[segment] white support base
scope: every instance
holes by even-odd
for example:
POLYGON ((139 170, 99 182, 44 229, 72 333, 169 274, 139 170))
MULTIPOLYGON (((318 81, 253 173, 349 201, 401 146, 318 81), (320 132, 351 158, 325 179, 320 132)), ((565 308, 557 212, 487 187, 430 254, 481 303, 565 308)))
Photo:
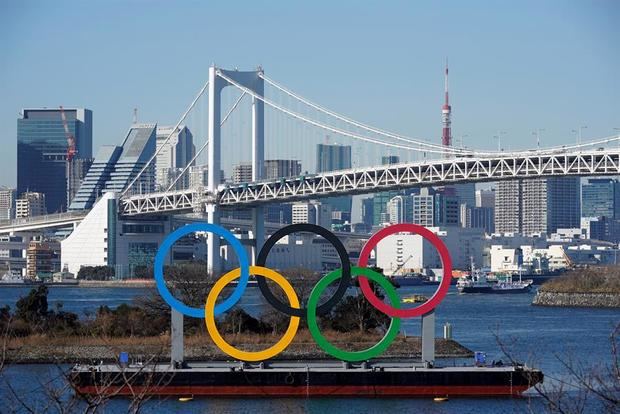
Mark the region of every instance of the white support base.
POLYGON ((422 330, 421 328, 422 336, 422 354, 421 358, 423 363, 428 364, 434 364, 435 356, 435 315, 434 311, 430 311, 432 312, 427 313, 422 316, 422 330))
POLYGON ((183 314, 179 312, 172 308, 171 313, 171 365, 174 369, 175 366, 182 366, 184 361, 184 347, 183 318, 183 314))

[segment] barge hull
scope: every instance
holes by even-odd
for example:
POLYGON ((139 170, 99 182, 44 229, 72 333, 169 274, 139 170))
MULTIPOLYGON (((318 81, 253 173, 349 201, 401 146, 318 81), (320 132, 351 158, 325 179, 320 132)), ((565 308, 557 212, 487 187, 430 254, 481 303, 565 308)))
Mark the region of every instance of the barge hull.
POLYGON ((142 394, 166 396, 255 397, 320 397, 324 396, 411 397, 455 396, 484 397, 517 396, 543 380, 543 372, 523 366, 483 367, 451 367, 427 368, 409 364, 379 363, 364 363, 354 366, 299 361, 291 363, 274 362, 267 365, 207 364, 175 369, 163 364, 152 367, 122 367, 111 365, 87 366, 75 367, 70 374, 71 383, 79 394, 104 394, 123 396, 142 394))
MULTIPOLYGON (((194 386, 136 387, 111 387, 106 390, 111 395, 129 397, 135 395, 180 396, 197 396, 231 398, 245 397, 251 398, 260 397, 354 397, 358 396, 371 397, 440 397, 444 396, 461 397, 517 397, 527 390, 529 386, 408 386, 344 386, 334 385, 332 386, 194 386)), ((84 386, 76 389, 80 394, 95 395, 102 390, 99 386, 84 386)))

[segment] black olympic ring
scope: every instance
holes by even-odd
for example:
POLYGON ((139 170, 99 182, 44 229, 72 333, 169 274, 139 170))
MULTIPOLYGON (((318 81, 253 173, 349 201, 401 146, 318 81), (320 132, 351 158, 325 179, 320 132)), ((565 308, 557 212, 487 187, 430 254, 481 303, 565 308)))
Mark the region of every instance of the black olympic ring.
MULTIPOLYGON (((284 227, 275 232, 265 243, 258 254, 256 265, 264 267, 266 264, 267 257, 272 247, 283 237, 292 233, 299 232, 310 232, 321 236, 331 243, 334 247, 339 255, 342 266, 342 276, 339 280, 339 284, 337 289, 331 298, 321 305, 316 308, 316 315, 322 315, 328 313, 344 296, 350 285, 351 279, 351 264, 346 250, 344 246, 335 234, 320 226, 308 223, 299 223, 284 227)), ((279 300, 272 292, 263 276, 255 275, 262 294, 269 304, 281 312, 287 315, 305 318, 307 314, 306 308, 299 309, 293 308, 279 300)))

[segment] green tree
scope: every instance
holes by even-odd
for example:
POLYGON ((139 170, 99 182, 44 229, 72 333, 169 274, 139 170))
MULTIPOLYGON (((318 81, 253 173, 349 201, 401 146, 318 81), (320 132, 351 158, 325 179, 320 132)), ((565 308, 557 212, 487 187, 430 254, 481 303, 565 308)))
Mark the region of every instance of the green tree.
POLYGON ((36 288, 37 289, 32 289, 27 296, 19 299, 16 304, 16 318, 34 325, 39 325, 45 322, 45 320, 48 314, 48 300, 47 302, 48 288, 43 285, 36 288))

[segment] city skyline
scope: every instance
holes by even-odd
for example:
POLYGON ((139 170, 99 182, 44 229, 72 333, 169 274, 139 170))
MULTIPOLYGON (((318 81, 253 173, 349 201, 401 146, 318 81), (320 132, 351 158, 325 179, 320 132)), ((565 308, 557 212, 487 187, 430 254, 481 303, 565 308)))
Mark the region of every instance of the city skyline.
MULTIPOLYGON (((331 13, 318 16, 318 9, 303 6, 247 5, 261 21, 261 42, 243 49, 228 47, 257 30, 255 21, 242 18, 224 43, 210 40, 224 22, 214 21, 211 26, 198 24, 201 5, 191 14, 184 3, 163 15, 160 3, 144 9, 141 2, 123 3, 124 13, 117 13, 117 7, 103 9, 100 4, 78 4, 58 14, 56 6, 33 2, 25 4, 7 4, 0 20, 0 38, 11 66, 0 67, 5 98, 0 104, 0 132, 9 138, 8 149, 0 158, 6 168, 0 183, 15 187, 14 149, 16 132, 15 115, 24 107, 59 105, 85 107, 94 110, 93 153, 102 145, 117 145, 131 123, 134 107, 138 107, 140 121, 172 125, 206 77, 206 68, 212 63, 245 69, 261 64, 268 74, 329 107, 375 125, 439 143, 441 138, 441 109, 445 56, 450 56, 450 98, 453 109, 453 141, 477 148, 495 149, 497 143, 491 137, 507 130, 501 141, 506 148, 535 147, 537 138, 531 132, 542 127, 541 146, 560 145, 576 140, 571 131, 587 124, 582 139, 612 135, 617 126, 619 92, 613 69, 619 62, 613 46, 619 30, 614 24, 620 8, 613 2, 603 2, 594 7, 568 2, 537 4, 536 14, 511 5, 493 9, 478 3, 439 5, 395 3, 392 9, 369 5, 355 9, 341 5, 330 5, 331 13), (74 40, 82 58, 73 64, 58 47, 70 28, 84 34, 74 40), (176 69, 155 62, 174 47, 184 58, 184 65, 176 69), (333 35, 341 18, 350 15, 356 19, 349 36, 333 35), (321 31, 293 24, 301 15, 321 20, 321 31), (157 23, 176 19, 184 22, 183 30, 160 32, 157 23), (299 49, 292 51, 293 43, 280 35, 289 29, 297 32, 299 49), (399 9, 395 22, 388 26, 382 18, 387 12, 394 20, 393 8, 399 9), (295 58, 269 53, 273 49, 289 50, 295 58), (206 47, 198 54, 189 44, 198 40, 206 47), (113 20, 117 29, 111 33, 106 23, 113 20), (485 25, 485 35, 470 28, 485 25), (64 73, 72 73, 72 83, 65 82, 64 73), (433 23, 440 14, 444 20, 440 26, 433 23), (30 62, 43 56, 47 58, 37 65, 30 62), (335 55, 334 51, 345 48, 349 53, 335 55), (152 53, 154 59, 134 58, 152 53), (363 54, 371 46, 375 56, 363 54), (139 12, 143 19, 128 18, 139 12), (426 33, 424 43, 419 41, 421 33, 426 33), (338 79, 336 85, 323 80, 338 79), (532 42, 536 36, 545 42, 532 42)), ((212 5, 214 12, 226 13, 226 5, 212 5)))

